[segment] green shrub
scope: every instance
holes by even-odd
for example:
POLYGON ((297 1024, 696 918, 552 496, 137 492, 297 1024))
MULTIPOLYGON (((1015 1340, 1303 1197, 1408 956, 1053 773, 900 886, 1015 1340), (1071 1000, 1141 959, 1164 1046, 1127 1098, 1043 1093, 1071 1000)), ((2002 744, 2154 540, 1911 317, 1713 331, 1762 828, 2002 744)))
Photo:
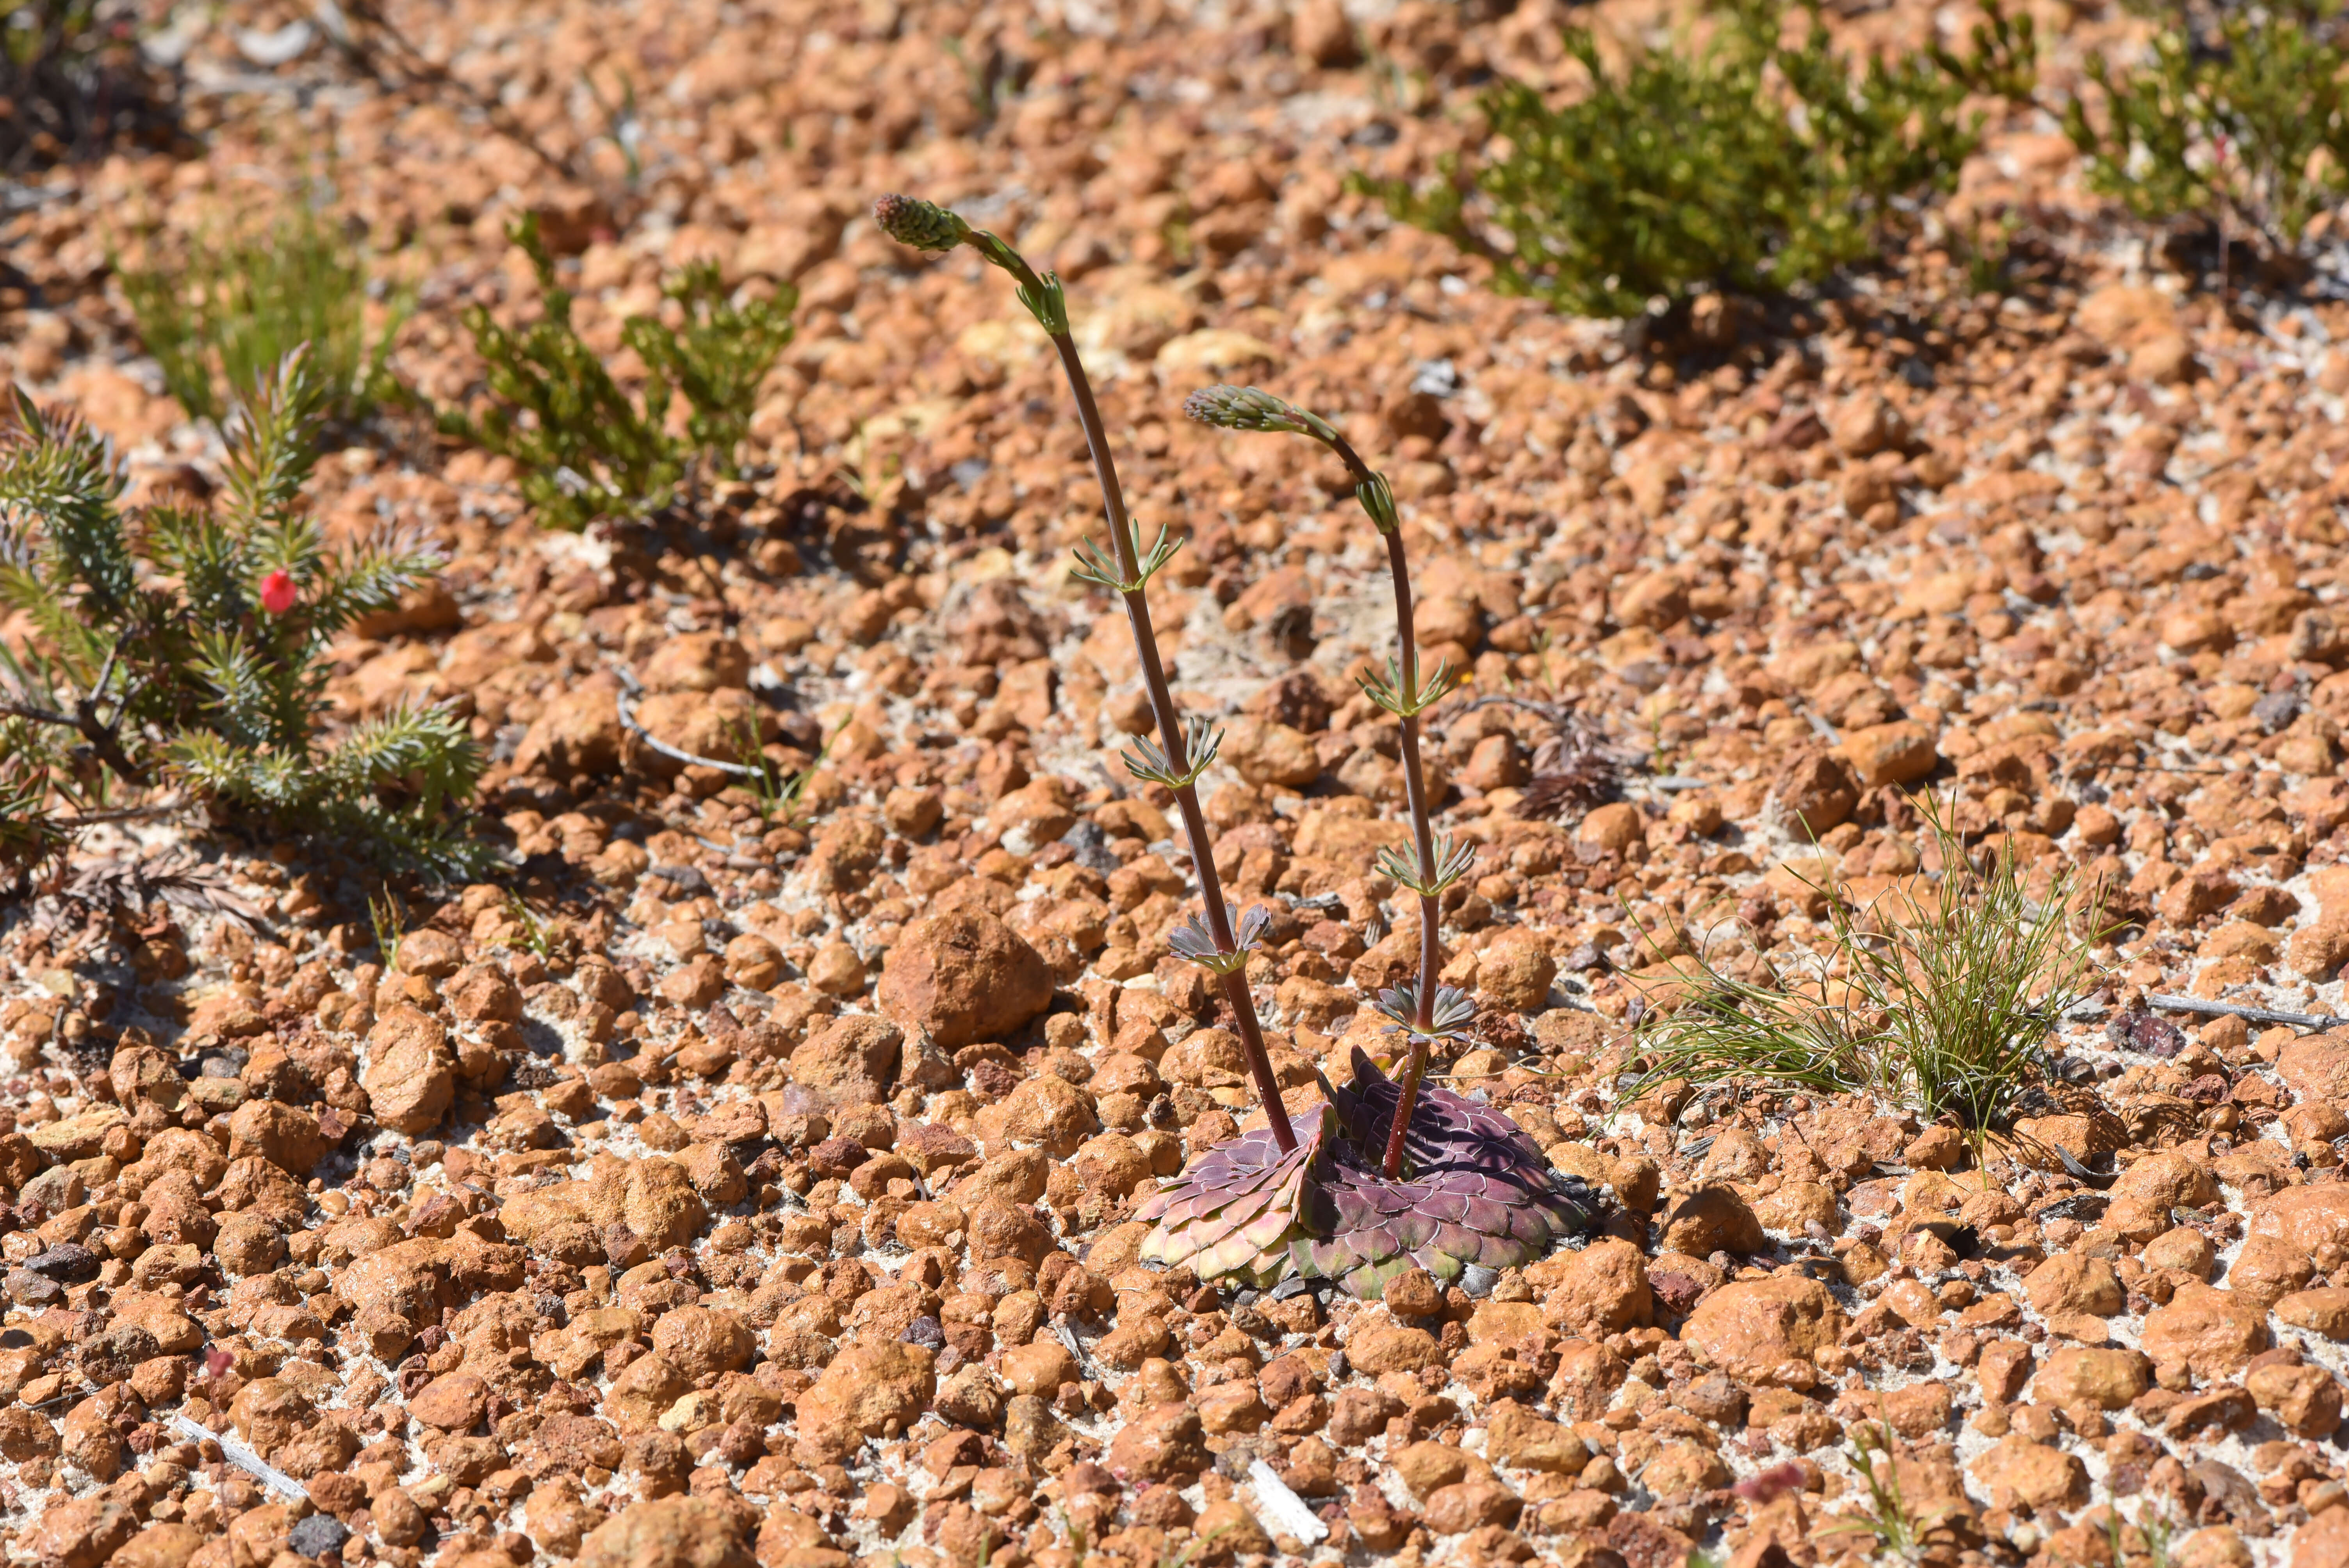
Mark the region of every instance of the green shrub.
POLYGON ((160 366, 167 388, 191 416, 219 423, 226 415, 233 388, 255 386, 297 346, 307 345, 311 375, 324 393, 326 414, 354 422, 398 390, 384 366, 390 342, 413 303, 406 292, 394 294, 390 317, 370 348, 362 315, 368 278, 357 247, 334 222, 305 205, 295 207, 269 222, 197 239, 183 261, 152 269, 123 269, 119 275, 141 339, 160 366))
POLYGON ((1961 164, 1978 146, 1981 115, 1962 111, 1963 99, 1978 92, 2026 93, 2035 71, 2035 37, 2029 17, 2009 19, 1993 5, 1963 59, 1938 47, 1859 68, 1834 50, 1815 10, 1795 46, 1782 43, 1782 13, 1775 0, 1746 0, 1723 15, 1718 35, 1702 51, 1640 54, 1619 77, 1606 70, 1588 30, 1567 28, 1565 48, 1590 75, 1590 91, 1577 101, 1555 108, 1534 85, 1503 77, 1480 96, 1489 135, 1484 151, 1444 161, 1442 179, 1422 189, 1402 181, 1364 181, 1399 219, 1446 235, 1493 262, 1498 285, 1581 314, 1624 316, 1711 286, 1766 294, 1813 282, 1874 253, 1904 201, 1951 188, 1961 164))
POLYGON ((78 801, 112 781, 134 788, 177 784, 224 811, 346 844, 380 867, 443 878, 474 874, 492 860, 450 813, 475 787, 485 761, 461 720, 442 707, 403 707, 324 743, 319 727, 329 643, 357 616, 390 607, 440 565, 437 554, 390 535, 334 553, 302 502, 325 387, 298 350, 242 397, 229 424, 227 479, 218 503, 202 510, 161 505, 128 519, 119 505, 126 480, 107 443, 67 414, 42 411, 19 393, 12 428, 0 437, 0 607, 24 612, 36 634, 21 655, 0 647, 0 708, 12 769, 0 779, 0 851, 22 867, 54 851, 68 823, 52 817, 50 782, 78 801))
POLYGON ((2240 15, 2220 17, 2210 36, 2200 40, 2170 27, 2154 37, 2152 58, 2137 69, 2116 71, 2100 57, 2091 56, 2085 68, 2106 99, 2102 129, 2076 96, 2066 106, 2066 130, 2086 160, 2091 188, 2119 200, 2137 217, 2157 222, 2194 215, 2240 226, 2280 250, 2297 249, 2311 219, 2349 196, 2349 51, 2338 32, 2281 8, 2257 21, 2240 15))
POLYGON ((571 321, 572 294, 556 284, 554 263, 530 215, 510 232, 533 263, 544 304, 539 320, 516 333, 476 305, 464 319, 483 360, 493 405, 477 419, 452 409, 440 417, 444 432, 513 459, 521 472, 521 489, 544 522, 572 531, 600 517, 641 517, 669 505, 681 485, 702 468, 732 478, 761 381, 793 334, 790 315, 797 293, 785 286, 771 299, 733 304, 714 263, 691 263, 664 287, 685 318, 681 332, 653 316, 631 316, 623 325, 623 340, 643 361, 647 374, 640 399, 632 399, 578 335, 571 321), (687 435, 678 438, 667 428, 671 400, 681 392, 687 402, 687 435))

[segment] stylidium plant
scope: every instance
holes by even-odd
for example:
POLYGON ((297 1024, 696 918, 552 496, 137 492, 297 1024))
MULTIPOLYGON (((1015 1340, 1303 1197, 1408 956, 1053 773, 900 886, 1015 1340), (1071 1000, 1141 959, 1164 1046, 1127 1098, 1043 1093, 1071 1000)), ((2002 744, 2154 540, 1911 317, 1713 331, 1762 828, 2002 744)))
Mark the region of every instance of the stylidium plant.
POLYGON ((1177 716, 1152 628, 1145 587, 1180 546, 1163 527, 1147 549, 1128 516, 1092 392, 1071 336, 1060 280, 1036 273, 1005 242, 934 204, 895 195, 875 202, 875 222, 899 242, 937 253, 967 244, 1015 279, 1020 299, 1050 337, 1066 374, 1093 460, 1110 527, 1109 545, 1080 548, 1078 574, 1117 593, 1124 603, 1158 733, 1125 755, 1130 771, 1175 797, 1200 882, 1204 908, 1170 936, 1174 952, 1218 976, 1268 1124, 1195 1152, 1181 1172, 1137 1206, 1134 1218, 1154 1226, 1142 1247, 1144 1259, 1193 1268, 1201 1280, 1237 1277, 1267 1288, 1294 1275, 1335 1282, 1360 1297, 1377 1298, 1393 1276, 1414 1266, 1476 1291, 1596 1222, 1596 1203, 1587 1186, 1551 1171, 1533 1141, 1501 1112, 1441 1088, 1420 1090, 1431 1047, 1467 1028, 1475 1012, 1464 995, 1435 984, 1439 898, 1467 872, 1472 857, 1433 831, 1418 758, 1418 717, 1447 689, 1444 671, 1423 680, 1410 633, 1409 580, 1391 490, 1325 423, 1260 393, 1222 387, 1193 398, 1193 417, 1243 428, 1294 430, 1317 436, 1347 460, 1363 506, 1388 541, 1402 632, 1397 656, 1364 689, 1402 723, 1416 856, 1389 855, 1381 868, 1422 898, 1423 965, 1418 981, 1386 992, 1377 1005, 1406 1041, 1410 1068, 1399 1084, 1358 1048, 1347 1085, 1321 1079, 1322 1102, 1292 1119, 1282 1103, 1247 984, 1246 967, 1270 922, 1261 905, 1242 914, 1224 901, 1195 788, 1221 740, 1210 723, 1177 716))
POLYGON ((1216 975, 1233 1013, 1244 1055, 1278 1150, 1286 1157, 1298 1148, 1272 1068, 1245 973, 1249 954, 1259 944, 1270 914, 1260 907, 1241 914, 1225 901, 1195 786, 1220 748, 1221 733, 1203 718, 1178 717, 1157 645, 1146 598, 1148 582, 1179 550, 1183 542, 1162 526, 1146 550, 1129 515, 1097 404, 1070 330, 1062 285, 1054 273, 1037 273, 1017 252, 991 232, 973 228, 953 211, 926 201, 892 193, 874 201, 874 218, 884 232, 912 248, 939 253, 967 245, 1015 280, 1019 299, 1050 337, 1065 373, 1099 482, 1111 537, 1108 551, 1089 541, 1078 550, 1077 575, 1117 593, 1123 602, 1157 731, 1156 741, 1143 738, 1123 758, 1134 778, 1165 787, 1176 801, 1202 895, 1203 912, 1191 917, 1170 939, 1174 953, 1216 975))
POLYGON ((1383 671, 1360 678, 1366 696, 1398 720, 1403 778, 1416 861, 1391 850, 1381 855, 1380 871, 1418 897, 1420 908, 1420 971, 1417 981, 1382 991, 1375 1005, 1407 1047, 1400 1111, 1390 1130, 1382 1163, 1389 1180, 1402 1175, 1407 1125, 1416 1106, 1429 1057, 1435 1045, 1464 1034, 1475 1024, 1475 1006, 1463 992, 1438 983, 1440 905, 1444 892, 1464 878, 1475 861, 1474 846, 1433 830, 1420 756, 1420 717, 1451 689, 1448 663, 1422 678, 1413 627, 1413 601, 1406 551, 1391 488, 1329 421, 1255 387, 1214 386, 1194 393, 1185 400, 1185 414, 1195 422, 1229 429, 1305 435, 1321 443, 1345 464, 1355 483, 1355 497, 1385 542, 1397 617, 1397 649, 1383 671))

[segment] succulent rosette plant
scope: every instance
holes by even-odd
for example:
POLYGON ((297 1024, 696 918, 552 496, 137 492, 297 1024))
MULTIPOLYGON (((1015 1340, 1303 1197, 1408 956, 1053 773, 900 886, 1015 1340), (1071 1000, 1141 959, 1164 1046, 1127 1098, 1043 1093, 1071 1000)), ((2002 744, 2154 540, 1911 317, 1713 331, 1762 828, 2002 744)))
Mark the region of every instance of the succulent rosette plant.
POLYGON ((935 254, 967 246, 1009 276, 1061 360, 1101 488, 1110 542, 1081 545, 1071 574, 1117 596, 1125 610, 1156 731, 1122 754, 1130 775, 1171 795, 1183 824, 1202 907, 1167 936, 1172 952, 1216 977, 1267 1122, 1202 1152, 1137 1212, 1154 1225, 1143 1255, 1197 1274, 1269 1285, 1294 1275, 1338 1282, 1359 1296, 1378 1297, 1392 1276, 1415 1265, 1448 1283, 1534 1260, 1560 1240, 1592 1228, 1597 1202, 1582 1182, 1553 1174, 1535 1144, 1504 1115, 1461 1095, 1422 1087, 1433 1050, 1464 1037, 1476 1015, 1468 996, 1436 981, 1441 899, 1474 868, 1475 848, 1434 830, 1419 761, 1419 717, 1452 689, 1448 670, 1421 671, 1413 638, 1409 573, 1392 490, 1324 419, 1254 388, 1217 387, 1195 394, 1185 406, 1190 418, 1226 428, 1309 435, 1346 463, 1361 506, 1386 543, 1397 612, 1399 647, 1383 672, 1362 679, 1367 696, 1397 718, 1413 829, 1413 853, 1383 856, 1380 871, 1419 901, 1422 963, 1415 981, 1382 993, 1376 1005, 1401 1045, 1399 1082, 1358 1048, 1345 1088, 1321 1081, 1322 1102, 1293 1115, 1282 1099, 1247 975, 1271 917, 1261 905, 1243 912, 1224 899, 1196 783, 1216 757, 1222 736, 1207 719, 1178 715, 1153 627, 1146 589, 1184 542, 1162 526, 1149 546, 1129 515, 1102 421, 1071 333, 1061 279, 1036 272, 1009 244, 939 205, 896 194, 874 202, 875 224, 903 244, 935 254))
POLYGON ((1443 1088, 1423 1088, 1404 1134, 1409 1176, 1391 1181, 1381 1168, 1403 1088, 1357 1048, 1350 1085, 1325 1085, 1329 1100, 1291 1119, 1295 1148, 1282 1152, 1268 1128, 1253 1130, 1204 1152, 1139 1209, 1135 1217, 1156 1226, 1142 1249, 1143 1258, 1188 1266, 1202 1279, 1229 1279, 1267 1288, 1292 1275, 1334 1282, 1356 1296, 1376 1300, 1394 1275, 1416 1265, 1444 1284, 1489 1284, 1492 1273, 1537 1260, 1563 1241, 1588 1234, 1598 1222, 1599 1200, 1580 1179, 1557 1174, 1526 1134, 1494 1108, 1443 1088))

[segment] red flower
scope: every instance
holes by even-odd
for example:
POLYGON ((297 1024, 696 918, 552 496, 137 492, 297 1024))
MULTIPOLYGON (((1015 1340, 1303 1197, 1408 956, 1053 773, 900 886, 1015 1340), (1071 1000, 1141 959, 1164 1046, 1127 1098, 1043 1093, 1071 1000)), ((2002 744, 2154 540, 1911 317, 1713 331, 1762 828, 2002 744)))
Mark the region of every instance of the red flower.
POLYGON ((1761 1472, 1736 1484, 1733 1489, 1736 1495, 1758 1505, 1765 1505, 1790 1492, 1801 1490, 1806 1482, 1806 1473, 1799 1463, 1789 1461, 1761 1472))
POLYGON ((291 610, 298 601, 298 588, 288 573, 283 570, 274 570, 263 579, 260 591, 263 606, 272 614, 283 614, 291 610))

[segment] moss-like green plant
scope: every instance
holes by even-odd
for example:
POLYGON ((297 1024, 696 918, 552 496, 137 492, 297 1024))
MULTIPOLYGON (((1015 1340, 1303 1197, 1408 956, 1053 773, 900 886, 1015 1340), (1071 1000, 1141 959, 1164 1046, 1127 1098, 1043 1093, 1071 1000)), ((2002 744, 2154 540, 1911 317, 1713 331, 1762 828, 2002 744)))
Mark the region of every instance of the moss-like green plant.
POLYGON ((296 206, 265 224, 198 238, 181 261, 150 269, 125 269, 119 273, 143 343, 160 366, 166 387, 191 416, 219 423, 230 407, 233 388, 254 387, 298 346, 306 345, 310 375, 322 390, 325 413, 347 422, 364 418, 377 403, 399 393, 384 364, 393 337, 413 304, 410 293, 394 291, 388 318, 370 347, 363 317, 368 276, 357 248, 337 225, 308 206, 296 206))
POLYGON ((640 397, 632 398, 572 325, 573 295, 557 284, 554 264, 530 214, 509 232, 533 263, 543 298, 542 316, 520 332, 507 329, 479 305, 466 312, 465 323, 484 362, 491 406, 477 418, 451 409, 439 417, 443 432, 512 459, 520 469, 522 491, 546 525, 574 531, 598 518, 638 518, 665 509, 700 469, 734 476, 761 382, 793 334, 790 315, 798 296, 788 285, 769 299, 734 303, 714 262, 692 263, 664 287, 685 318, 681 331, 653 316, 632 316, 623 323, 623 337, 648 371, 640 397), (666 426, 671 401, 681 393, 688 404, 687 435, 674 436, 666 426))
POLYGON ((300 494, 315 462, 314 432, 326 392, 298 349, 242 397, 231 420, 226 485, 212 508, 150 507, 133 521, 119 506, 127 481, 108 444, 68 415, 42 410, 19 393, 13 427, 0 436, 0 606, 25 613, 35 629, 32 645, 0 660, 0 717, 14 721, 10 749, 18 766, 0 797, 0 841, 36 846, 65 829, 33 778, 109 777, 129 787, 176 784, 234 814, 332 840, 383 867, 444 878, 475 874, 493 859, 454 814, 476 785, 485 761, 461 720, 443 707, 402 707, 326 742, 319 725, 330 643, 359 615, 390 607, 440 565, 435 552, 390 533, 353 550, 332 552, 300 494))
POLYGON ((1503 77, 1483 92, 1479 108, 1490 131, 1485 149, 1446 162, 1438 180, 1419 188, 1402 181, 1364 181, 1399 219, 1444 234, 1492 263, 1498 285, 1586 315, 1625 316, 1712 286, 1760 294, 1784 291, 1875 254, 1904 201, 1952 187, 1961 164, 1977 148, 1982 117, 1961 107, 1977 91, 2026 95, 2035 70, 2035 36, 2029 17, 2009 18, 1993 4, 1962 59, 1938 46, 1897 58, 1874 57, 1861 69, 1835 50, 1814 9, 1798 43, 1783 42, 1784 12, 1776 0, 1740 0, 1726 10, 1716 36, 1702 50, 1640 53, 1620 76, 1608 70, 1588 29, 1567 28, 1563 45, 1592 80, 1588 95, 1555 107, 1538 85, 1503 77))
POLYGON ((2136 68, 2115 70, 2100 55, 2088 57, 2086 72, 2104 96, 2103 125, 2077 96, 2065 106, 2065 129, 2086 160, 2092 189, 2118 199, 2137 217, 2157 222, 2194 215, 2240 226, 2282 250, 2297 248, 2312 218, 2340 204, 2349 185, 2349 42, 2283 7, 2256 19, 2245 15, 2224 15, 2208 38, 2168 27, 2152 39, 2150 58, 2136 68))

